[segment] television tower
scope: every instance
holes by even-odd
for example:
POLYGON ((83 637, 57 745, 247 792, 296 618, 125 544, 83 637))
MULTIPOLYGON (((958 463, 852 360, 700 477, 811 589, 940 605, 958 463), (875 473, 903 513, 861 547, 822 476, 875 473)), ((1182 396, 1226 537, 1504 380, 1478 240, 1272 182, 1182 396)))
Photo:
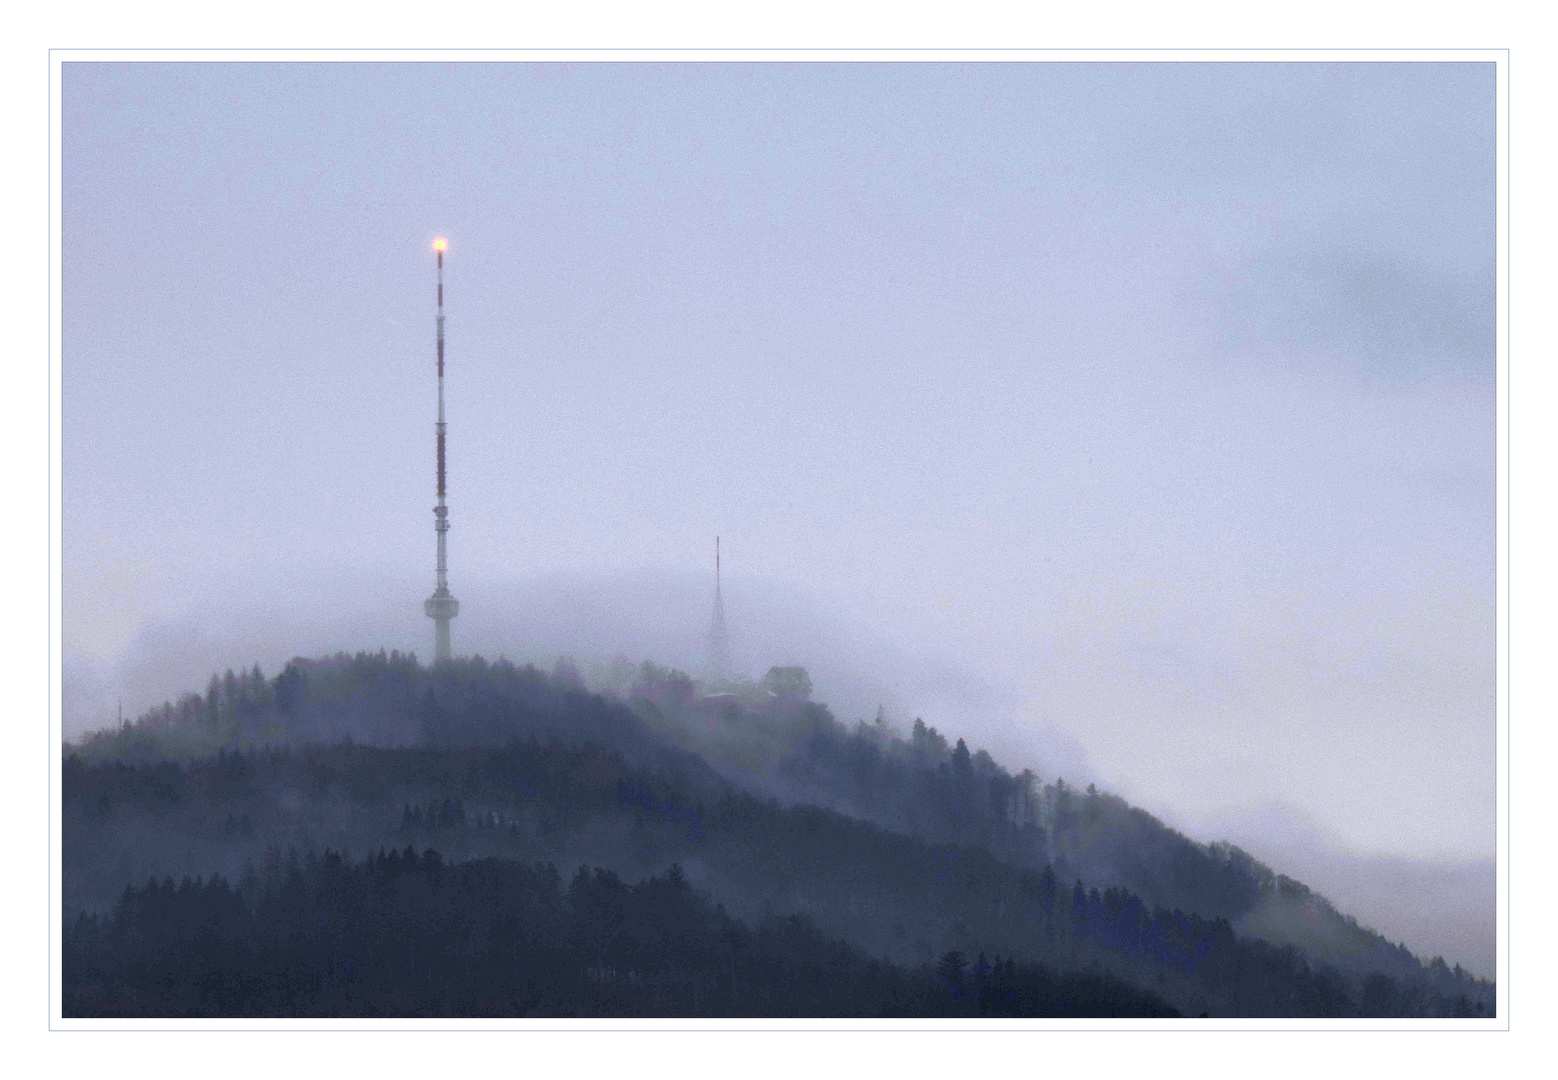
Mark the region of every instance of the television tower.
POLYGON ((709 660, 711 679, 716 682, 723 681, 726 677, 728 664, 728 640, 723 611, 720 576, 720 540, 716 536, 716 592, 709 636, 709 660))
POLYGON ((447 507, 445 503, 445 451, 444 374, 443 257, 448 242, 440 236, 432 244, 437 256, 437 309, 436 324, 438 399, 436 430, 436 464, 438 505, 434 508, 437 545, 437 559, 435 591, 424 603, 425 614, 435 622, 435 662, 451 660, 450 622, 459 612, 459 603, 450 593, 447 582, 447 563, 446 536, 449 527, 447 507))

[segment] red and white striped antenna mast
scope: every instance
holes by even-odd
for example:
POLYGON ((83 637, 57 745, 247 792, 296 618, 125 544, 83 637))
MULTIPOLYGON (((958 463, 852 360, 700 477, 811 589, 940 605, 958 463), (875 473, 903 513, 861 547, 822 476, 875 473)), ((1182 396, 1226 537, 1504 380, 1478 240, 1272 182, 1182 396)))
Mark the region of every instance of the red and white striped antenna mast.
POLYGON ((435 621, 435 662, 451 660, 450 621, 459 613, 459 602, 450 593, 447 581, 447 555, 446 536, 449 526, 446 498, 446 467, 445 452, 446 430, 444 402, 444 355, 445 351, 443 297, 443 259, 448 242, 440 236, 432 243, 437 259, 437 300, 436 333, 438 397, 436 431, 436 449, 437 505, 434 509, 437 552, 435 591, 424 603, 425 614, 435 621))

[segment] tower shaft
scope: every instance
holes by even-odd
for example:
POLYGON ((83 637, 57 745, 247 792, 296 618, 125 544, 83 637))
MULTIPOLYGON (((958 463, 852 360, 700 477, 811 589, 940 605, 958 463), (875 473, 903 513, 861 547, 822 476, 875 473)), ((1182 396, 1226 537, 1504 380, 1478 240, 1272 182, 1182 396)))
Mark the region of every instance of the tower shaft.
POLYGON ((459 603, 449 592, 447 580, 447 535, 449 524, 446 500, 446 429, 444 395, 445 319, 443 308, 443 263, 444 243, 441 239, 434 244, 437 257, 436 365, 437 369, 436 473, 437 504, 434 509, 437 556, 434 594, 424 603, 425 614, 435 622, 435 663, 452 659, 450 622, 459 612, 459 603))

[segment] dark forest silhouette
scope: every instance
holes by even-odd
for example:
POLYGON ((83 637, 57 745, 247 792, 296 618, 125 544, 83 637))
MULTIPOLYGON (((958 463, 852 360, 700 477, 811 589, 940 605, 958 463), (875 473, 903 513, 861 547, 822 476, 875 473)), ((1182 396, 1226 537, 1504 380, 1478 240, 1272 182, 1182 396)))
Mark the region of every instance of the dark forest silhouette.
POLYGON ((629 886, 611 871, 580 869, 565 890, 554 867, 487 858, 448 866, 436 851, 406 848, 352 863, 332 852, 230 885, 221 878, 130 887, 107 919, 82 915, 66 937, 66 963, 72 973, 64 1007, 66 1016, 394 1016, 1176 1016, 1158 997, 1106 976, 1068 975, 1000 958, 969 963, 950 952, 932 969, 907 971, 824 935, 804 916, 768 917, 750 929, 693 889, 678 868, 629 886))
POLYGON ((1228 846, 1195 844, 1112 796, 1008 770, 918 721, 905 739, 878 723, 844 727, 799 687, 702 695, 688 677, 646 664, 620 700, 588 693, 565 665, 555 674, 475 659, 423 669, 412 657, 382 654, 295 662, 269 681, 257 670, 213 680, 208 688, 73 749, 64 767, 67 1014, 77 1015, 1002 1015, 1489 1016, 1492 984, 1417 957, 1340 915, 1322 898, 1228 846))

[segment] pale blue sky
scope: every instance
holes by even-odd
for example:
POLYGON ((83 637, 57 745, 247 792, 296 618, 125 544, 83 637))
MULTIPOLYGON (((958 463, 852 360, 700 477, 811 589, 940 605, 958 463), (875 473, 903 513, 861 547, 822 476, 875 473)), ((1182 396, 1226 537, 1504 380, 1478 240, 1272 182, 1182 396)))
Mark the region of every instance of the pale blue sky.
POLYGON ((1104 784, 1192 821, 1278 801, 1360 852, 1483 858, 1493 851, 1494 695, 1493 75, 1491 64, 804 64, 66 65, 64 84, 64 419, 67 733, 200 685, 213 669, 342 647, 431 648, 420 604, 432 584, 432 236, 448 235, 451 585, 463 604, 455 645, 531 659, 623 649, 695 666, 709 600, 703 585, 714 533, 728 545, 727 613, 747 663, 805 662, 848 712, 879 698, 1015 756, 1039 729, 1069 731, 1104 784))

